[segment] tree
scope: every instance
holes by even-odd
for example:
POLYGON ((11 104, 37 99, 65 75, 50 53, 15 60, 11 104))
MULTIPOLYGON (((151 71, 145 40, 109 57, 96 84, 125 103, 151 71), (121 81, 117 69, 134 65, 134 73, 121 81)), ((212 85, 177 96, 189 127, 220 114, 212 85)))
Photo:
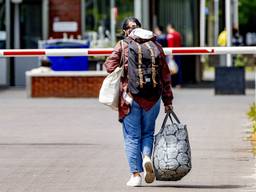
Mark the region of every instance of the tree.
POLYGON ((251 18, 255 15, 256 15, 255 11, 256 9, 256 1, 254 0, 239 0, 239 21, 240 25, 247 25, 249 22, 250 18, 251 18))

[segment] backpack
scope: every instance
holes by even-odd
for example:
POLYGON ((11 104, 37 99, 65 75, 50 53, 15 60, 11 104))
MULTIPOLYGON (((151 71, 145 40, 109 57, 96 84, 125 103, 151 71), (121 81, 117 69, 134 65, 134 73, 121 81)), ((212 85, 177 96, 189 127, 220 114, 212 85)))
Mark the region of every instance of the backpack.
POLYGON ((128 88, 131 93, 143 97, 150 97, 154 95, 160 95, 162 89, 161 80, 161 73, 160 59, 161 53, 159 49, 159 45, 153 39, 149 40, 138 39, 134 39, 128 36, 124 41, 128 44, 128 88))

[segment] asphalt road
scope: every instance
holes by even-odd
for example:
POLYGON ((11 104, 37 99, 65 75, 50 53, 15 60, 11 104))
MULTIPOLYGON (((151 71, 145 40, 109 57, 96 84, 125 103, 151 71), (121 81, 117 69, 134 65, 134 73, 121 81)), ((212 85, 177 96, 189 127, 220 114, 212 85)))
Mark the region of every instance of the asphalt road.
MULTIPOLYGON (((247 139, 249 132, 246 112, 253 101, 254 95, 253 89, 248 91, 246 96, 214 96, 213 89, 174 89, 175 98, 174 103, 175 110, 182 121, 188 125, 192 154, 192 171, 179 182, 155 182, 150 185, 143 183, 143 187, 137 188, 128 188, 125 184, 129 177, 128 166, 126 162, 120 125, 117 121, 117 113, 98 103, 97 99, 28 99, 24 90, 11 89, 9 90, 0 90, 0 192, 90 192, 115 191, 119 192, 126 191, 170 191, 174 192, 185 191, 193 192, 198 191, 202 192, 209 191, 256 191, 256 161, 254 156, 251 152, 251 145, 247 139)), ((159 128, 164 114, 162 110, 157 122, 157 131, 159 128)))

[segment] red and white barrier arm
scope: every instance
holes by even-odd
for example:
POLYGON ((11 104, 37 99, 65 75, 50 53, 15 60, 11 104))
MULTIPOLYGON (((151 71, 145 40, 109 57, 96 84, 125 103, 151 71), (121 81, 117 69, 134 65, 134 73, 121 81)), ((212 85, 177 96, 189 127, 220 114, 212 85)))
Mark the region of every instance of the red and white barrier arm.
MULTIPOLYGON (((0 50, 0 57, 27 57, 50 56, 107 56, 111 54, 113 50, 113 48, 103 48, 97 49, 93 48, 89 48, 87 49, 4 49, 0 50)), ((165 54, 180 55, 208 55, 231 54, 256 54, 256 46, 249 46, 247 47, 198 47, 168 48, 164 48, 164 50, 165 54)))

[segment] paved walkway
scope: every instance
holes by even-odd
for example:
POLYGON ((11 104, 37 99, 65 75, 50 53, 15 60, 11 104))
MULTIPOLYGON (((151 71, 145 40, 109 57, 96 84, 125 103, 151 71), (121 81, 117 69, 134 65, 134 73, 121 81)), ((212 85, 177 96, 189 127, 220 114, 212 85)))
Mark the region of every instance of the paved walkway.
MULTIPOLYGON (((120 125, 117 121, 117 114, 106 107, 98 103, 97 99, 27 99, 24 90, 15 90, 0 90, 0 192, 91 192, 114 191, 118 192, 127 191, 154 191, 189 192, 198 191, 202 192, 215 191, 256 191, 256 161, 251 152, 251 143, 245 140, 248 135, 246 112, 254 97, 253 90, 248 91, 246 96, 214 96, 213 90, 186 89, 174 90, 175 98, 174 105, 179 116, 188 126, 192 151, 192 158, 193 169, 184 179, 178 182, 156 182, 151 185, 143 184, 143 188, 129 188, 124 185, 129 177, 127 163, 124 154, 122 136, 120 125)), ((158 119, 157 129, 159 129, 164 114, 162 112, 158 119)))

